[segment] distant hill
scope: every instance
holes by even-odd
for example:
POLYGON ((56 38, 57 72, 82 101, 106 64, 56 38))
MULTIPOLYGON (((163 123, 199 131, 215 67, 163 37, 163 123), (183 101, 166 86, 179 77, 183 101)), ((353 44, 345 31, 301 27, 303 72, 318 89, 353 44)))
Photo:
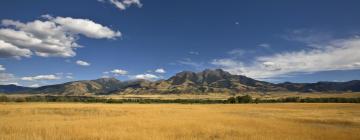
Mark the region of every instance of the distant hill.
POLYGON ((4 85, 0 86, 0 92, 7 93, 21 93, 44 94, 72 95, 117 94, 170 94, 193 93, 208 93, 212 92, 225 93, 229 93, 248 92, 252 91, 257 92, 282 91, 311 92, 328 92, 345 91, 360 92, 360 81, 356 80, 347 82, 329 82, 307 83, 292 83, 288 82, 277 84, 257 80, 241 75, 233 75, 228 72, 218 69, 213 70, 209 69, 200 72, 197 73, 189 71, 180 72, 166 80, 153 81, 141 80, 120 81, 114 78, 103 78, 94 80, 74 81, 61 84, 44 86, 37 88, 30 88, 11 85, 4 85))
POLYGON ((11 84, 12 85, 0 85, 0 93, 14 93, 24 91, 30 90, 33 88, 19 86, 11 84))
POLYGON ((309 92, 333 92, 340 91, 359 92, 360 90, 360 80, 352 80, 354 81, 342 82, 326 82, 308 83, 293 83, 287 82, 279 84, 276 84, 279 86, 285 88, 290 91, 309 92))
POLYGON ((106 93, 121 88, 121 81, 118 80, 114 78, 100 78, 102 79, 90 80, 78 81, 68 82, 63 84, 51 85, 41 87, 33 89, 34 90, 29 91, 29 93, 36 93, 38 94, 43 93, 52 94, 73 95, 80 95, 93 94, 106 93))

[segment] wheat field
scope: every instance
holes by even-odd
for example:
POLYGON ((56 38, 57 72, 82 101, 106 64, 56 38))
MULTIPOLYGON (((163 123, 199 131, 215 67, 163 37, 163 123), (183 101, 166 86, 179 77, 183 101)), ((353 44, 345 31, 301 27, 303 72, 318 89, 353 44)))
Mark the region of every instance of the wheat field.
POLYGON ((72 103, 0 103, 0 140, 121 140, 194 140, 207 140, 216 139, 223 140, 228 139, 239 140, 360 140, 360 104, 251 104, 229 105, 191 105, 169 104, 94 104, 72 103))

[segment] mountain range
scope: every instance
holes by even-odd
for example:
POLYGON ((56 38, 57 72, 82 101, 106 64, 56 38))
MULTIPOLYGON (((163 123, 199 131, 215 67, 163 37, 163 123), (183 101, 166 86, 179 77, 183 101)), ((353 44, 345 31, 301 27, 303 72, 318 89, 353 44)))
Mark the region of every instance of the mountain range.
POLYGON ((291 91, 296 92, 360 92, 360 80, 355 80, 347 82, 328 82, 306 83, 292 83, 288 82, 276 84, 257 80, 241 75, 233 75, 221 69, 216 69, 214 70, 208 69, 201 72, 197 72, 197 73, 189 71, 180 72, 166 80, 153 81, 143 80, 120 81, 115 78, 104 78, 93 80, 74 81, 61 84, 43 86, 36 88, 32 88, 13 85, 0 85, 0 92, 8 94, 43 94, 66 95, 97 95, 120 94, 170 94, 193 93, 195 94, 200 93, 228 93, 251 92, 291 91))

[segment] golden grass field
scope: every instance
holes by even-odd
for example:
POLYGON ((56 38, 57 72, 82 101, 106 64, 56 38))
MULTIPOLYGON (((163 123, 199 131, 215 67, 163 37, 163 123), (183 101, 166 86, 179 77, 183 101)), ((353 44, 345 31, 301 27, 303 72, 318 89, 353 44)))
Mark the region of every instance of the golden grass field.
POLYGON ((157 104, 94 104, 72 103, 0 103, 0 140, 117 140, 169 140, 173 139, 178 140, 207 140, 216 139, 223 140, 227 139, 240 140, 360 140, 360 104, 272 104, 204 105, 157 104))

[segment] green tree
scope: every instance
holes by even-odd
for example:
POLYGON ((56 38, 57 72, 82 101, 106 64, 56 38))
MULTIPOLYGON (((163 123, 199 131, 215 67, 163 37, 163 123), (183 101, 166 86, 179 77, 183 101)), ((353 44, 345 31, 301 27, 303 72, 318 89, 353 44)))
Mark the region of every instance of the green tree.
POLYGON ((250 95, 246 95, 244 96, 240 96, 236 97, 238 103, 252 103, 252 97, 250 95))
POLYGON ((235 97, 231 97, 227 99, 227 102, 232 104, 236 103, 236 98, 235 97))

